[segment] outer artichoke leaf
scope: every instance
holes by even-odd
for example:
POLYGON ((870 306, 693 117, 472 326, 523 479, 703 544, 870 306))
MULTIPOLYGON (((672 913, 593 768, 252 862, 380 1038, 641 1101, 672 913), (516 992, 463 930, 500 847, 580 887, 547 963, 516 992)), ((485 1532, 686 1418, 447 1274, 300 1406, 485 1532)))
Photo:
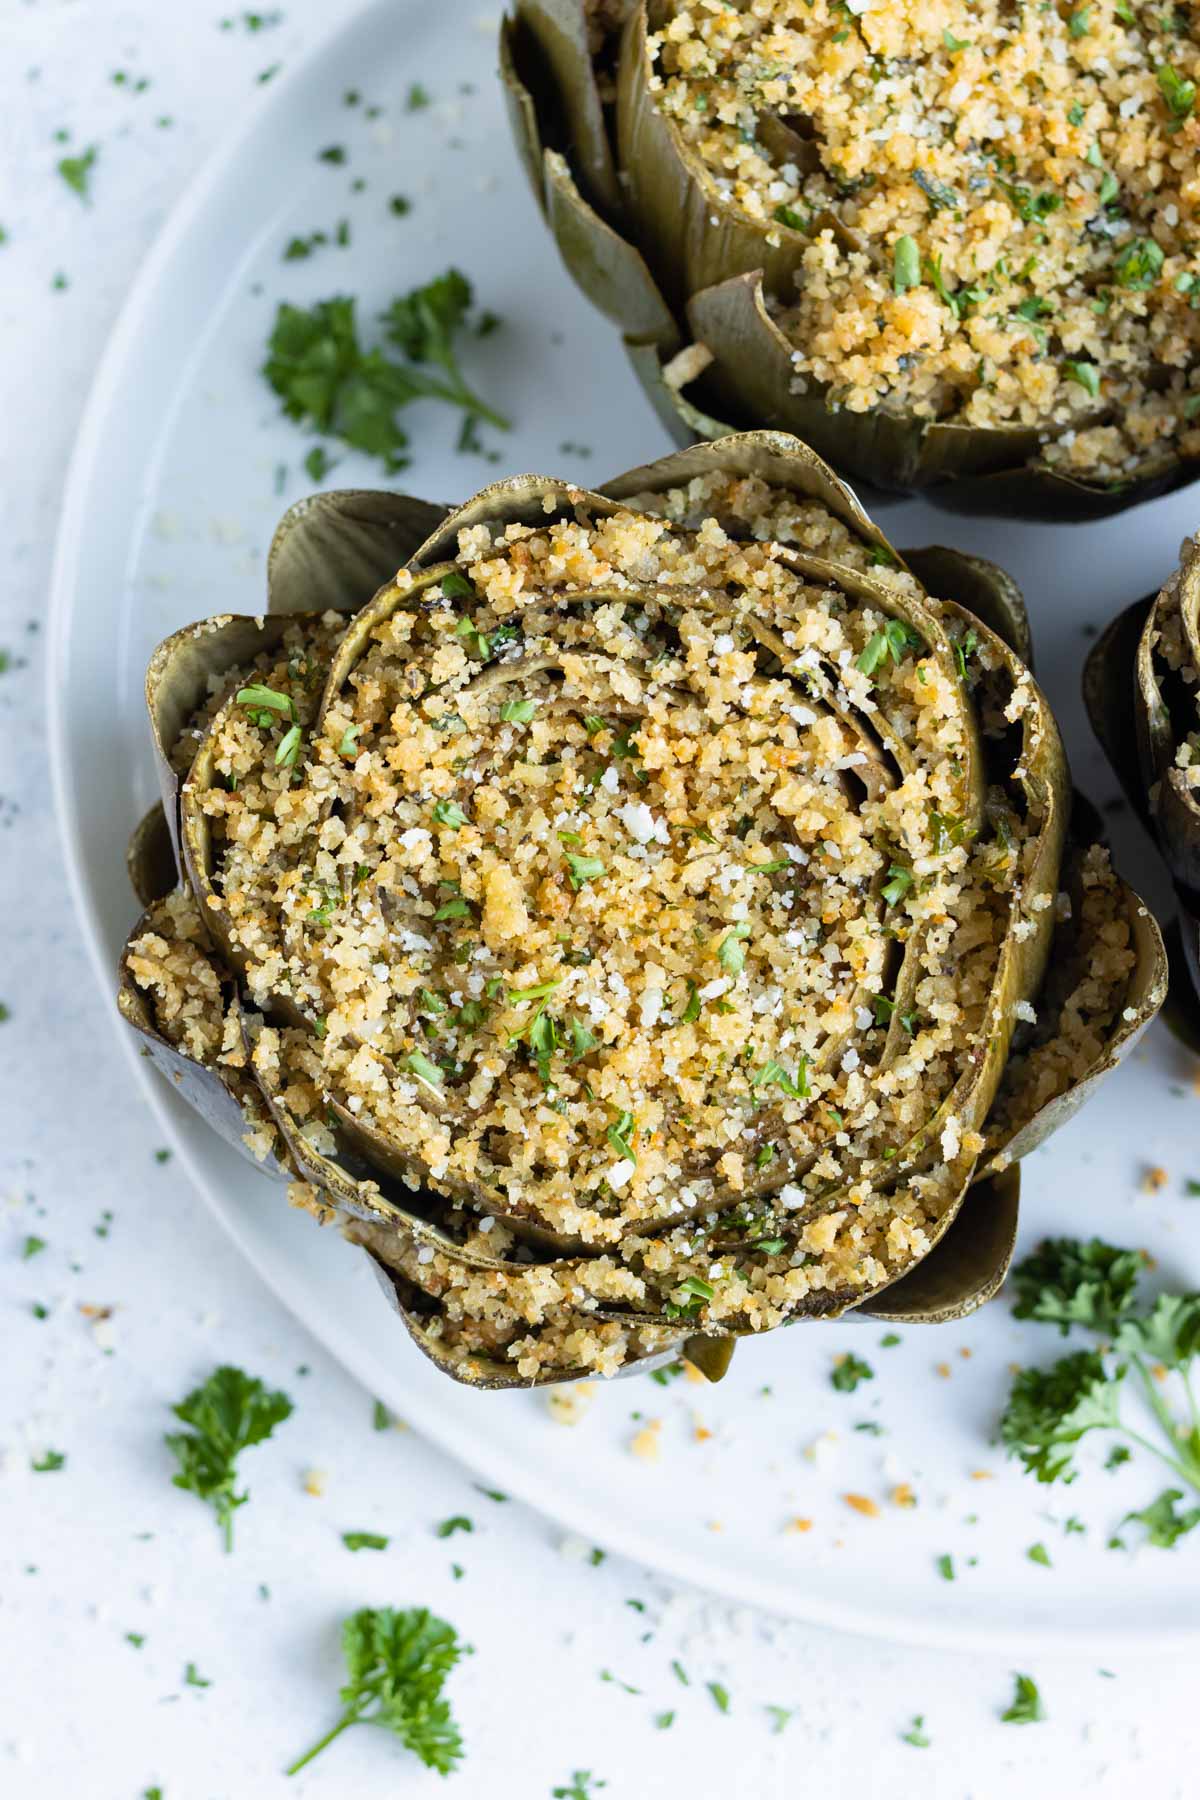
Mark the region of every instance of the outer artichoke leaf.
POLYGON ((1153 792, 1153 804, 1160 849, 1175 881, 1191 897, 1193 905, 1200 904, 1200 796, 1185 782, 1183 769, 1170 767, 1153 792))
POLYGON ((533 97, 520 69, 520 28, 514 21, 504 18, 501 22, 499 42, 499 70, 511 131, 537 203, 545 211, 545 194, 543 178, 543 145, 537 112, 533 97))
MULTIPOLYGON (((581 1367, 548 1368, 532 1379, 518 1375, 514 1363, 464 1352, 444 1343, 439 1334, 436 1305, 388 1258, 394 1256, 394 1236, 384 1228, 353 1220, 344 1227, 345 1238, 367 1250, 383 1291, 420 1349, 438 1369, 463 1385, 490 1390, 535 1388, 589 1378, 593 1372, 581 1367)), ((645 1373, 670 1361, 680 1352, 678 1342, 625 1364, 615 1378, 645 1373)))
POLYGON ((158 801, 134 828, 126 853, 127 869, 133 889, 142 906, 148 908, 166 896, 176 886, 178 875, 170 829, 162 803, 158 801))
MULTIPOLYGON (((614 164, 602 102, 598 92, 584 0, 516 0, 516 15, 522 29, 536 45, 546 73, 546 79, 530 78, 530 90, 537 107, 543 138, 560 148, 564 140, 551 135, 551 121, 563 132, 584 191, 601 207, 615 214, 621 208, 621 192, 614 164), (553 111, 538 104, 545 91, 553 94, 553 111)), ((526 60, 518 43, 518 56, 523 68, 526 60)))
POLYGON ((627 335, 653 344, 666 357, 679 348, 679 330, 640 251, 617 232, 582 198, 563 155, 548 150, 545 155, 545 192, 548 221, 566 268, 589 300, 627 335))
POLYGON ((803 234, 780 230, 773 220, 762 220, 735 206, 719 192, 711 174, 658 107, 652 90, 646 7, 638 3, 629 16, 622 41, 617 88, 617 156, 629 192, 629 213, 639 221, 639 233, 659 283, 669 302, 682 312, 690 295, 731 274, 759 270, 769 292, 790 296, 809 241, 803 234))
POLYGON ((623 502, 643 492, 657 492, 715 473, 757 477, 773 486, 820 501, 864 543, 878 547, 890 558, 898 556, 887 538, 821 456, 806 443, 786 432, 766 429, 731 434, 714 443, 700 442, 627 472, 605 483, 600 492, 612 501, 623 502))
POLYGON ((1153 832, 1142 769, 1136 716, 1135 681, 1138 647, 1155 602, 1148 598, 1129 607, 1109 624, 1088 653, 1083 675, 1083 697, 1091 726, 1118 778, 1128 801, 1146 829, 1153 832))
POLYGON ((624 347, 631 366, 665 430, 683 448, 701 440, 713 440, 735 434, 736 428, 703 411, 688 398, 680 384, 672 380, 670 364, 665 369, 655 345, 627 338, 624 347))
MULTIPOLYGON (((991 1171, 1027 1156, 1079 1110, 1098 1084, 1123 1059, 1164 1003, 1168 982, 1168 961, 1160 926, 1133 889, 1116 874, 1122 905, 1129 927, 1135 963, 1100 1052, 1075 1082, 1015 1125, 990 1133, 985 1169, 991 1171)), ((1039 1012, 1066 1000, 1090 962, 1094 948, 1082 929, 1082 892, 1079 878, 1084 852, 1096 838, 1091 824, 1097 819, 1090 804, 1077 795, 1072 820, 1073 840, 1067 849, 1060 881, 1073 900, 1070 917, 1057 923, 1052 944, 1052 977, 1038 995, 1039 1012)), ((1006 1074, 1016 1077, 1011 1063, 1006 1074)))
POLYGON ((390 580, 447 514, 448 508, 403 495, 371 490, 338 490, 309 496, 289 508, 275 531, 267 562, 268 610, 272 615, 330 611, 353 612, 390 580))
POLYGON ((909 489, 920 481, 925 426, 908 416, 879 409, 859 413, 830 407, 825 388, 809 379, 803 392, 795 391, 794 347, 766 310, 762 274, 755 269, 695 291, 686 307, 694 336, 712 351, 715 361, 704 377, 705 392, 713 392, 717 405, 738 418, 753 417, 774 428, 792 432, 833 463, 883 489, 909 489))
POLYGON ((185 627, 163 640, 152 653, 145 680, 145 693, 152 731, 161 798, 178 866, 182 869, 179 834, 178 804, 180 781, 170 758, 188 721, 209 698, 211 680, 225 678, 231 670, 278 645, 287 622, 236 615, 223 615, 185 627))
POLYGON ((939 1323, 965 1317, 997 1294, 1011 1264, 1016 1238, 1020 1184, 1019 1168, 1014 1167, 971 1183, 950 1229, 922 1261, 859 1308, 864 1315, 899 1323, 939 1323))
POLYGON ((344 1232, 348 1239, 365 1249, 384 1294, 403 1323, 414 1343, 441 1373, 466 1386, 482 1390, 529 1389, 583 1378, 588 1372, 580 1368, 546 1369, 532 1380, 519 1376, 513 1364, 464 1352, 443 1342, 436 1328, 438 1321, 436 1312, 430 1310, 427 1299, 411 1281, 387 1263, 376 1230, 369 1241, 364 1235, 373 1228, 350 1224, 344 1232))
POLYGON ((929 498, 943 509, 978 516, 1024 516, 1046 523, 1078 523, 1115 514, 1194 480, 1194 469, 1172 453, 1148 458, 1121 480, 1088 482, 1035 455, 1025 465, 940 483, 929 498))
POLYGON ((1153 785, 1174 763, 1178 737, 1169 707, 1161 689, 1155 652, 1159 634, 1169 612, 1170 604, 1165 594, 1160 594, 1152 604, 1138 641, 1134 661, 1135 699, 1134 713, 1142 778, 1147 787, 1153 785))
POLYGON ((965 608, 1000 638, 1028 670, 1033 671, 1033 646, 1027 608, 1021 589, 996 563, 940 545, 902 551, 903 559, 929 594, 951 604, 956 613, 965 608))
POLYGON ((273 1153, 261 1159, 246 1145, 246 1135, 264 1122, 265 1108, 260 1106, 257 1090, 242 1072, 217 1064, 207 1064, 183 1052, 157 1028, 148 998, 132 977, 128 961, 130 945, 152 926, 149 913, 142 914, 132 931, 119 963, 117 1004, 121 1016, 141 1040, 141 1054, 149 1059, 181 1097, 218 1135, 258 1171, 282 1180, 292 1173, 273 1153))
POLYGON ((1194 1053, 1200 1055, 1200 918, 1185 908, 1179 918, 1169 921, 1164 932, 1170 970, 1168 993, 1163 1012, 1165 1022, 1178 1039, 1194 1053))

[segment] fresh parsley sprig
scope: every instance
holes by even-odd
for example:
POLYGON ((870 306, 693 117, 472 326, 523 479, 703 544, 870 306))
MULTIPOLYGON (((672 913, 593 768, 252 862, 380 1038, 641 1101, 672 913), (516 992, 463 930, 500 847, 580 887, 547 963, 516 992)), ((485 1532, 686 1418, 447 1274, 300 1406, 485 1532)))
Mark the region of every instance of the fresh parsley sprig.
POLYGON ((268 1391, 261 1380, 225 1364, 171 1410, 190 1430, 165 1435, 165 1442, 179 1463, 179 1472, 172 1478, 175 1486, 195 1494, 213 1507, 223 1534, 226 1552, 232 1549, 232 1515, 250 1496, 235 1491, 237 1457, 245 1449, 266 1440, 294 1409, 285 1393, 268 1391))
POLYGON ((1145 1525, 1149 1542, 1166 1548, 1200 1523, 1200 1507, 1179 1513, 1174 1509, 1188 1488, 1200 1496, 1200 1411, 1191 1368, 1200 1349, 1200 1293, 1159 1295, 1149 1307, 1140 1304, 1136 1286, 1145 1261, 1140 1253, 1094 1240, 1063 1239, 1047 1240, 1015 1270, 1016 1316, 1056 1325, 1065 1335, 1074 1325, 1092 1331, 1102 1340, 1097 1348, 1076 1351, 1046 1368, 1028 1368, 1017 1373, 1001 1423, 1001 1439, 1041 1483, 1069 1482, 1076 1477, 1075 1450, 1082 1437, 1094 1430, 1112 1430, 1164 1463, 1183 1487, 1168 1489, 1146 1508, 1126 1517, 1145 1525), (1155 1439, 1129 1424, 1120 1407, 1129 1389, 1139 1394, 1162 1435, 1155 1439), (1183 1416, 1168 1402, 1166 1380, 1177 1375, 1185 1410, 1183 1416))
POLYGON ((469 419, 507 429, 510 422, 468 387, 458 362, 454 339, 467 323, 473 299, 470 283, 454 269, 394 300, 382 316, 386 341, 403 353, 401 361, 381 347, 365 348, 361 341, 354 298, 340 295, 304 308, 284 302, 278 306, 262 373, 283 404, 284 415, 380 460, 391 474, 407 465, 408 436, 397 420, 396 413, 416 399, 433 398, 463 409, 469 419))
POLYGON ((302 1769, 348 1728, 361 1723, 377 1725, 395 1734, 425 1765, 444 1775, 452 1773, 463 1754, 462 1738, 448 1702, 441 1697, 445 1679, 469 1647, 460 1642, 456 1629, 424 1608, 401 1610, 384 1607, 360 1609, 343 1623, 342 1642, 348 1679, 339 1692, 344 1711, 335 1725, 284 1771, 289 1777, 302 1769))

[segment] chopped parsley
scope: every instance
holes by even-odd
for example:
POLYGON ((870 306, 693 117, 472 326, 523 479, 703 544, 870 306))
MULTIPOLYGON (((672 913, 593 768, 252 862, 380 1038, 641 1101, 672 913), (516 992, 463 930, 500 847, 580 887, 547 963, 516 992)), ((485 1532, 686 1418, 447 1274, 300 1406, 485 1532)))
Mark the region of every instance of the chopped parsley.
POLYGON ((1160 91, 1171 119, 1168 130, 1178 131, 1194 111, 1197 92, 1196 84, 1189 79, 1182 78, 1170 64, 1163 64, 1157 68, 1156 75, 1160 91))
POLYGON ((356 1552, 362 1550, 384 1551, 388 1548, 390 1540, 387 1536, 361 1531, 351 1531, 342 1533, 342 1542, 349 1551, 356 1552))
POLYGON ((918 1748, 930 1747, 931 1740, 924 1731, 925 1719, 924 1715, 916 1715, 912 1718, 909 1730, 901 1735, 901 1741, 918 1748))
POLYGON ((40 1458, 31 1459, 30 1467, 33 1472, 60 1472, 66 1465, 66 1454, 52 1449, 47 1449, 40 1458))
POLYGON ((1000 1714, 1002 1722, 1023 1724, 1044 1721, 1047 1715, 1036 1682, 1029 1675, 1018 1673, 1014 1675, 1014 1695, 1009 1707, 1000 1714))
POLYGON ((81 155, 63 157, 56 165, 58 174, 70 189, 86 202, 90 199, 89 190, 90 177, 98 157, 98 148, 94 145, 88 147, 81 155))
POLYGON ((720 941, 717 951, 718 960, 722 968, 732 975, 740 974, 745 965, 745 952, 743 941, 751 935, 749 923, 739 922, 720 941))
POLYGON ((870 1365, 852 1353, 842 1357, 836 1364, 831 1373, 830 1380, 834 1390, 845 1393, 854 1392, 861 1382, 874 1379, 874 1372, 870 1365))
POLYGON ((435 1535, 440 1539, 446 1539, 460 1532, 473 1533, 474 1529, 473 1521, 467 1515, 454 1515, 442 1521, 435 1529, 435 1535))

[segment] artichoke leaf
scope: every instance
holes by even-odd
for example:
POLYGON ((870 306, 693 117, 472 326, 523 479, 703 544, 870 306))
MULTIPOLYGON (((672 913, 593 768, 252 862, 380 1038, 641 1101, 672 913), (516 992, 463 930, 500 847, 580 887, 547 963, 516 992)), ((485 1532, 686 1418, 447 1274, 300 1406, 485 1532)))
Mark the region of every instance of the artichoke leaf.
POLYGON ((742 418, 748 413, 772 426, 796 433, 834 463, 882 490, 908 491, 956 475, 983 474, 1024 461, 1038 448, 1045 434, 1031 427, 979 428, 919 419, 898 409, 879 407, 860 412, 832 405, 829 390, 813 377, 797 377, 794 346, 768 311, 761 272, 751 270, 693 291, 686 308, 693 334, 711 350, 716 360, 703 379, 722 406, 742 418))
POLYGON ((755 477, 767 484, 822 503, 864 544, 879 549, 887 560, 900 560, 889 540, 861 506, 852 490, 837 478, 824 460, 806 443, 784 431, 767 429, 733 433, 718 442, 699 442, 615 477, 598 491, 609 500, 624 504, 644 492, 658 492, 715 474, 755 477))
POLYGON ((1017 1167, 972 1181, 952 1226, 925 1258, 858 1309, 865 1316, 895 1323, 941 1323, 964 1318, 996 1295, 1002 1285, 1013 1257, 1018 1219, 1020 1173, 1017 1167))
MULTIPOLYGON (((1139 897, 1118 875, 1116 879, 1136 958, 1124 992, 1097 1056, 1068 1086, 1025 1118, 990 1133, 984 1173, 1001 1170, 1029 1154, 1078 1111, 1099 1083, 1129 1052, 1166 999, 1168 970, 1166 951, 1159 925, 1139 897)), ((1072 843, 1065 858, 1062 882, 1073 900, 1071 917, 1056 928, 1052 962, 1066 996, 1074 985, 1072 972, 1086 969, 1095 948, 1082 934, 1080 872, 1084 846, 1072 843)), ((1043 1009, 1050 1005, 1053 997, 1044 990, 1039 997, 1043 1009)), ((1016 1079, 1014 1066, 1010 1064, 1006 1076, 1016 1079)), ((998 1098, 1003 1099, 1003 1082, 998 1098)))
POLYGON ((545 192, 543 174, 544 147, 536 107, 532 93, 523 76, 519 25, 506 16, 501 22, 499 42, 499 71, 511 132, 537 204, 545 213, 545 192))
MULTIPOLYGON (((345 1225, 343 1235, 367 1251, 383 1291, 418 1347, 441 1371, 463 1385, 490 1390, 536 1388, 593 1377, 594 1371, 578 1366, 545 1368, 532 1378, 518 1375, 514 1363, 465 1351, 442 1341, 437 1304, 395 1265, 394 1233, 353 1219, 345 1225)), ((679 1352, 683 1334, 676 1326, 670 1334, 675 1340, 626 1363, 615 1378, 644 1373, 672 1360, 679 1352)))
POLYGON ((177 885, 178 875, 170 829, 162 802, 157 802, 139 822, 131 836, 126 855, 127 870, 133 891, 144 909, 165 897, 177 885))
POLYGON ((809 239, 742 210, 721 195, 711 174, 658 107, 650 84, 652 75, 646 6, 637 3, 629 16, 622 41, 617 86, 617 156, 627 186, 629 213, 639 221, 641 240, 663 292, 681 313, 689 296, 728 276, 756 270, 772 294, 791 297, 809 239))
POLYGON ((145 696, 150 719, 160 793, 177 863, 182 874, 179 810, 180 779, 172 759, 185 727, 210 696, 211 684, 229 676, 231 671, 278 646, 291 619, 270 619, 236 615, 222 615, 180 629, 158 644, 151 656, 145 680, 145 696))
MULTIPOLYGON (((1147 800, 1147 787, 1155 778, 1152 765, 1150 774, 1144 773, 1137 713, 1146 700, 1137 687, 1138 648, 1154 610, 1154 599, 1143 600, 1126 609, 1109 624, 1088 653, 1083 676, 1083 697, 1091 726, 1120 782, 1128 802, 1148 832, 1154 829, 1147 800)), ((1159 705, 1156 683, 1151 690, 1152 704, 1159 705)))
POLYGON ((117 1005, 121 1016, 141 1040, 140 1053, 153 1063, 174 1090, 223 1140, 258 1171, 278 1179, 288 1179, 293 1174, 286 1157, 271 1151, 264 1157, 253 1151, 245 1140, 265 1123, 263 1104, 254 1082, 242 1071, 219 1062, 207 1062, 188 1054, 159 1030, 149 998, 133 977, 129 961, 132 944, 153 927, 152 908, 141 915, 124 947, 118 967, 117 1005))
POLYGON ((1004 642, 1026 669, 1034 671, 1033 641, 1026 602, 1018 584, 994 562, 943 546, 929 546, 901 551, 905 565, 910 568, 925 589, 955 616, 971 615, 973 621, 981 621, 1004 642))
POLYGON ((274 533, 267 561, 268 612, 272 615, 358 611, 366 595, 393 581, 397 572, 446 515, 448 508, 400 494, 367 490, 335 490, 306 497, 287 510, 274 533))
POLYGON ((737 434, 735 427, 716 418, 693 403, 682 390, 686 384, 673 380, 671 364, 664 367, 655 343, 626 338, 623 343, 626 355, 644 391, 666 432, 682 449, 704 440, 714 441, 737 434))
POLYGON ((554 142, 549 126, 551 120, 558 128, 559 141, 554 147, 568 147, 584 189, 598 206, 613 213, 619 212, 622 201, 603 106, 597 85, 584 0, 516 0, 515 9, 522 36, 531 39, 547 76, 545 83, 533 76, 528 90, 545 139, 554 142), (537 107, 538 90, 554 96, 551 109, 537 107))
POLYGON ((547 219, 565 266, 586 297, 626 335, 653 345, 657 353, 669 358, 680 345, 679 328, 661 294, 641 252, 610 226, 581 196, 564 156, 548 149, 544 162, 547 219))

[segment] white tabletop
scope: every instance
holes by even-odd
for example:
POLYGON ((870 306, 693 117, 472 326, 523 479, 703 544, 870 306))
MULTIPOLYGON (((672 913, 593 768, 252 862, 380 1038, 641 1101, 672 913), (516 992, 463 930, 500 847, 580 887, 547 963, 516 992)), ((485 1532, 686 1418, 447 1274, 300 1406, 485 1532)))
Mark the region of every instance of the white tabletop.
MULTIPOLYGON (((264 1800, 283 1794, 384 1796, 440 1790, 438 1781, 381 1732, 353 1731, 293 1782, 281 1770, 336 1718, 339 1620, 361 1605, 430 1606, 476 1647, 450 1683, 468 1754, 448 1790, 463 1800, 542 1800, 586 1770, 603 1800, 663 1793, 943 1797, 1193 1795, 1200 1750, 1194 1668, 1171 1662, 1098 1667, 1043 1657, 1033 1636, 1020 1666, 1037 1678, 1050 1717, 1030 1730, 999 1721, 1013 1689, 1010 1660, 883 1647, 729 1609, 574 1541, 537 1513, 480 1494, 469 1473, 404 1429, 374 1430, 368 1396, 268 1294, 167 1159, 130 1078, 71 916, 47 788, 40 627, 63 474, 90 377, 125 290, 165 214, 225 126, 254 99, 259 73, 295 58, 330 15, 324 0, 261 8, 262 29, 196 0, 0 0, 0 650, 0 905, 6 950, 0 962, 0 1296, 4 1341, 0 1407, 0 1793, 8 1800, 131 1800, 158 1786, 167 1800, 264 1800), (244 1459, 253 1499, 238 1515, 236 1552, 223 1556, 208 1511, 170 1484, 169 1406, 224 1360, 289 1391, 297 1410, 270 1445, 244 1459), (99 145, 87 206, 55 174, 57 159, 99 145), (388 1535, 387 1552, 350 1554, 340 1540, 347 1529, 388 1535), (475 1529, 439 1540, 437 1522, 461 1513, 475 1529), (66 1455, 61 1471, 31 1471, 47 1447, 66 1455), (921 1714, 928 1748, 902 1741, 921 1714), (729 1692, 724 1714, 706 1689, 712 1681, 729 1692), (793 1709, 777 1735, 768 1707, 793 1709), (30 1235, 47 1247, 25 1260, 30 1235)), ((466 0, 463 30, 495 27, 466 0)))

